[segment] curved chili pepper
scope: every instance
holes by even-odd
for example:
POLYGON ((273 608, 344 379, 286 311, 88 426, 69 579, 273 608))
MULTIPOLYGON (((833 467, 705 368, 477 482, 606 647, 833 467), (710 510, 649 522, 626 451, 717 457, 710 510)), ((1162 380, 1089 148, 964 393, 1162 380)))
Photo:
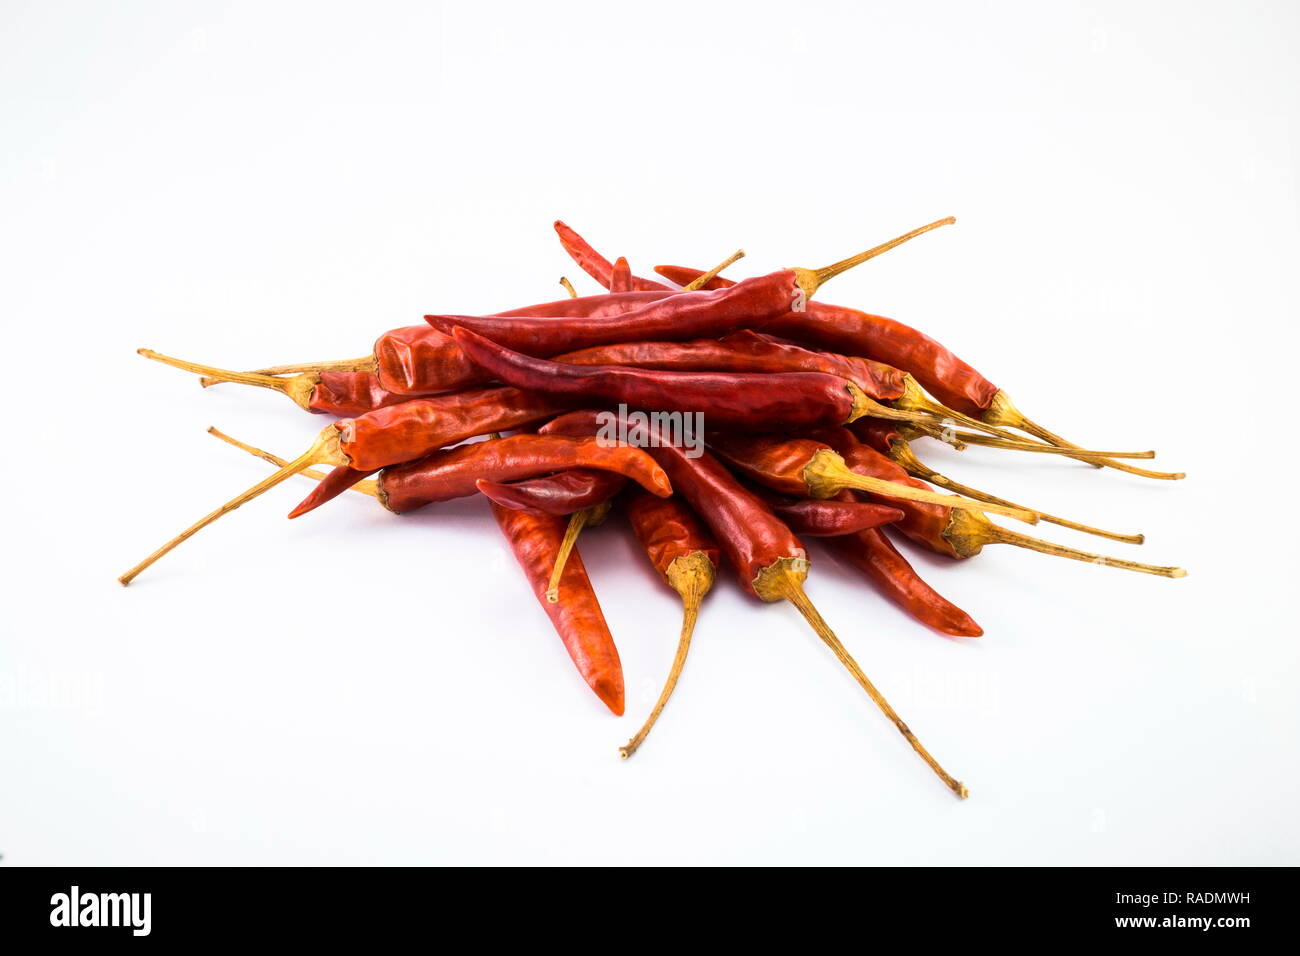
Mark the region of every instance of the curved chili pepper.
POLYGON ((923 580, 889 540, 882 529, 872 529, 828 539, 826 544, 845 561, 862 572, 881 594, 922 623, 943 634, 961 637, 979 637, 984 630, 965 612, 947 600, 923 580))
POLYGON ((672 295, 620 316, 616 322, 587 318, 568 318, 551 321, 535 317, 427 315, 424 319, 448 334, 456 327, 469 329, 514 350, 540 357, 620 342, 657 339, 676 340, 722 335, 801 308, 826 281, 919 235, 956 220, 949 218, 932 223, 864 252, 821 269, 792 268, 744 280, 728 288, 710 292, 695 292, 672 295))
POLYGON ((346 417, 357 415, 406 401, 409 397, 383 389, 375 375, 365 372, 340 372, 324 371, 319 374, 319 381, 309 396, 308 403, 310 411, 346 417))
POLYGON ((464 328, 457 328, 454 334, 464 353, 496 379, 536 392, 578 402, 593 399, 615 400, 637 408, 703 414, 712 426, 739 428, 795 428, 850 421, 871 409, 887 415, 891 412, 868 399, 856 385, 839 377, 816 372, 760 373, 673 372, 617 366, 576 366, 535 358, 509 349, 464 328))
POLYGON ((657 702, 641 728, 619 751, 623 759, 630 757, 645 740, 672 694, 685 664, 702 600, 714 583, 719 554, 716 543, 681 498, 677 496, 661 499, 638 491, 627 500, 626 511, 638 542, 663 580, 679 594, 683 604, 683 622, 674 661, 657 702))
MULTIPOLYGON (((611 288, 613 277, 613 266, 593 248, 575 231, 560 220, 555 220, 554 227, 566 251, 583 270, 605 288, 611 288)), ((659 290, 669 290, 669 287, 661 283, 637 277, 632 277, 633 288, 646 291, 659 290)))
MULTIPOLYGON (((1015 507, 1021 507, 1011 502, 953 481, 923 464, 912 451, 908 438, 892 423, 877 419, 864 418, 852 423, 850 429, 858 439, 901 466, 908 475, 973 499, 1015 507)), ((1144 535, 1124 535, 1085 525, 1038 511, 1041 520, 1049 523, 1094 535, 1133 544, 1143 544, 1144 535)))
POLYGON ((589 469, 575 469, 548 476, 509 483, 481 479, 476 484, 479 491, 499 505, 516 510, 533 510, 553 515, 566 516, 612 499, 624 486, 626 481, 623 476, 614 472, 589 469))
POLYGON ((817 372, 834 375, 851 381, 870 397, 879 401, 890 401, 903 396, 905 387, 904 374, 880 363, 810 350, 782 343, 750 330, 739 330, 720 339, 709 338, 680 342, 629 342, 565 353, 555 357, 553 361, 577 365, 617 365, 669 371, 785 372, 817 372))
POLYGON ((750 436, 713 434, 709 439, 710 448, 737 471, 751 480, 780 492, 798 497, 829 498, 846 489, 867 490, 902 507, 902 502, 942 505, 951 510, 990 511, 1033 523, 1038 519, 1033 512, 933 492, 902 474, 902 480, 894 481, 855 472, 848 467, 844 458, 823 442, 811 439, 764 435, 750 436))
MULTIPOLYGON (((715 535, 721 550, 737 571, 742 587, 764 602, 790 601, 922 759, 954 794, 965 799, 969 791, 938 764, 863 672, 802 590, 808 564, 802 544, 781 520, 707 452, 694 459, 668 441, 651 426, 625 420, 620 425, 661 464, 676 489, 715 535)), ((542 433, 591 434, 605 426, 599 411, 580 411, 561 416, 541 428, 542 433)))
POLYGON ((567 561, 562 580, 567 599, 561 603, 547 602, 545 592, 564 529, 564 520, 555 516, 509 509, 492 503, 491 510, 526 576, 535 596, 550 619, 583 679, 614 714, 621 716, 624 712, 624 680, 618 652, 580 556, 575 554, 567 561))
MULTIPOLYGON (((916 329, 892 319, 822 302, 810 302, 806 311, 790 313, 764 324, 764 331, 852 355, 864 355, 911 374, 942 404, 992 426, 1017 428, 1060 448, 1080 448, 1024 416, 1006 393, 940 343, 916 329)), ((1079 459, 1091 464, 1154 479, 1175 480, 1185 478, 1185 472, 1169 473, 1139 468, 1109 459, 1079 459)), ((657 266, 655 271, 680 284, 689 284, 705 274, 700 270, 674 266, 657 266)), ((716 277, 707 281, 703 288, 715 290, 727 289, 733 280, 716 277)))
MULTIPOLYGON (((1013 532, 969 511, 940 507, 924 502, 891 500, 906 516, 895 526, 915 542, 937 553, 954 558, 967 558, 976 555, 988 544, 1003 543, 1060 557, 1170 578, 1186 577, 1186 570, 1178 567, 1157 566, 1089 553, 1013 532)), ((873 477, 905 483, 920 485, 897 464, 859 441, 847 428, 820 431, 816 436, 835 449, 853 471, 873 477)))

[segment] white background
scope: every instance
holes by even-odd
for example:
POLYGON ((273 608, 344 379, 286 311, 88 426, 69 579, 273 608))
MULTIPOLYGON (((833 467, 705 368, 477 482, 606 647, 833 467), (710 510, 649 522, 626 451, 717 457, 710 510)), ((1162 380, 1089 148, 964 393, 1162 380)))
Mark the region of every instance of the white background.
POLYGON ((0 10, 0 310, 6 354, 0 650, 0 849, 6 864, 391 863, 1300 864, 1293 395, 1297 313, 1297 5, 1289 3, 68 4, 6 2, 0 10), (1029 414, 1082 443, 1160 450, 1156 465, 1190 473, 1177 485, 1025 456, 917 447, 954 477, 1044 509, 1149 537, 1140 549, 1040 526, 1045 537, 1190 569, 1186 580, 1165 580, 994 547, 962 565, 909 551, 920 571, 986 627, 980 640, 944 640, 912 622, 829 558, 815 557, 809 593, 928 747, 973 790, 959 803, 931 776, 789 607, 758 605, 728 580, 707 602, 687 672, 655 735, 629 763, 615 754, 647 711, 673 654, 680 609, 616 522, 582 543, 624 660, 630 706, 616 721, 582 685, 478 499, 398 518, 355 495, 292 524, 282 517, 309 485, 297 478, 186 544, 127 590, 114 577, 166 538, 267 471, 204 433, 209 423, 283 454, 297 454, 323 424, 273 393, 230 387, 203 392, 188 375, 137 358, 140 345, 229 367, 363 355, 376 334, 433 312, 484 312, 557 297, 562 272, 591 293, 553 238, 557 216, 645 274, 659 261, 708 266, 741 244, 750 255, 731 275, 825 263, 948 213, 960 221, 836 281, 822 297, 900 318, 939 337, 1009 391, 1029 414))

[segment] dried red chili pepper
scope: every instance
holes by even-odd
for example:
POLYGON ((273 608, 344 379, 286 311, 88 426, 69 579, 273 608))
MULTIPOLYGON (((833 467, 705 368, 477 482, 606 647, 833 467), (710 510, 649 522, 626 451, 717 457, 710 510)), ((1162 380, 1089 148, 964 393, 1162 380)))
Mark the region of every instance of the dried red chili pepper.
POLYGON ((625 760, 637 751, 655 724, 672 694, 684 668, 702 600, 714 583, 719 557, 717 544, 679 495, 663 499, 638 491, 626 500, 626 512, 638 542, 661 577, 680 596, 683 606, 683 621, 674 660, 658 700, 641 728, 618 752, 625 760))
POLYGON ((547 602, 545 592, 564 529, 564 519, 531 511, 512 510, 491 502, 491 511, 525 573, 536 598, 550 619, 583 679, 614 714, 621 716, 624 712, 624 680, 618 652, 580 556, 575 554, 567 564, 561 581, 567 598, 561 603, 547 602))
MULTIPOLYGON (((579 235, 562 221, 556 219, 554 227, 566 251, 580 267, 605 288, 610 288, 612 280, 613 266, 579 235)), ((633 276, 633 287, 641 291, 670 290, 665 284, 633 276)))
MULTIPOLYGON (((852 355, 864 355, 911 374, 944 405, 992 426, 1017 428, 1061 448, 1080 448, 1022 415, 1005 392, 931 337, 898 321, 848 308, 820 302, 810 302, 806 311, 789 313, 764 324, 763 331, 852 355)), ((1182 479, 1186 474, 1152 471, 1114 461, 1088 459, 1088 463, 1145 477, 1169 480, 1182 479)), ((704 274, 699 270, 674 266, 657 266, 655 271, 679 283, 690 283, 704 274)), ((713 278, 703 288, 717 290, 729 288, 732 280, 713 278)))
POLYGON ((943 634, 961 637, 979 637, 984 630, 964 611, 939 594, 921 578, 889 540, 883 529, 871 529, 848 535, 825 539, 827 546, 842 559, 862 572, 882 595, 922 623, 943 634))
POLYGON ((709 437, 709 448, 743 476, 774 490, 798 497, 830 498, 846 489, 870 491, 902 507, 902 502, 938 505, 955 510, 989 511, 1032 523, 1038 519, 1035 513, 1022 509, 965 499, 933 492, 902 474, 902 480, 886 480, 852 471, 843 458, 824 442, 811 439, 764 435, 750 436, 714 434, 709 437))
POLYGON ((620 342, 644 340, 678 340, 722 335, 800 309, 824 283, 843 272, 928 231, 954 221, 950 218, 929 224, 858 255, 817 270, 794 268, 744 280, 724 290, 670 295, 634 311, 622 314, 615 322, 589 318, 548 319, 527 317, 428 315, 424 319, 446 333, 461 326, 510 348, 534 356, 546 356, 620 342))
MULTIPOLYGON (((706 452, 695 458, 654 432, 653 428, 623 420, 622 427, 637 435, 636 444, 646 448, 665 470, 676 489, 709 528, 740 577, 741 586, 764 602, 789 600, 925 762, 955 794, 964 799, 969 792, 937 763, 864 673, 802 590, 809 563, 801 543, 758 497, 744 488, 720 463, 706 452)), ((567 434, 592 434, 604 425, 599 412, 583 411, 561 416, 541 428, 542 433, 567 434)))
POLYGON ((831 423, 842 424, 868 413, 885 417, 915 418, 914 413, 897 412, 872 401, 853 383, 833 375, 814 372, 766 373, 675 372, 619 366, 577 366, 536 358, 509 349, 462 327, 453 334, 467 356, 496 379, 574 403, 595 399, 622 402, 637 408, 704 414, 712 426, 738 428, 799 428, 831 423))
POLYGON ((553 515, 566 516, 610 500, 626 485, 626 478, 614 472, 588 469, 574 469, 548 476, 509 483, 481 480, 477 482, 478 490, 501 506, 518 510, 533 510, 553 515))
MULTIPOLYGON (((849 428, 857 438, 898 464, 911 476, 973 499, 1015 507, 1022 507, 1013 503, 954 481, 923 464, 914 454, 904 430, 910 431, 910 427, 898 428, 892 423, 877 419, 863 418, 852 424, 849 428)), ((1090 534, 1132 544, 1143 544, 1144 536, 1140 534, 1130 535, 1111 532, 1058 517, 1041 511, 1036 511, 1042 521, 1090 534)))
MULTIPOLYGON (((930 550, 955 558, 967 558, 978 554, 987 544, 1002 543, 1057 556, 1170 578, 1184 577, 1187 573, 1183 568, 1151 565, 1088 553, 1027 536, 1003 528, 972 512, 933 505, 925 502, 891 500, 906 516, 895 526, 914 541, 930 550)), ((835 449, 853 471, 882 479, 921 485, 897 464, 861 442, 846 428, 818 431, 817 438, 835 449)))
POLYGON ((612 270, 608 290, 612 293, 618 293, 634 291, 630 266, 626 258, 620 257, 615 263, 612 270))
POLYGON ((858 501, 846 492, 831 499, 798 498, 777 493, 756 484, 752 489, 796 535, 814 537, 838 537, 876 528, 903 519, 904 513, 896 508, 858 501))

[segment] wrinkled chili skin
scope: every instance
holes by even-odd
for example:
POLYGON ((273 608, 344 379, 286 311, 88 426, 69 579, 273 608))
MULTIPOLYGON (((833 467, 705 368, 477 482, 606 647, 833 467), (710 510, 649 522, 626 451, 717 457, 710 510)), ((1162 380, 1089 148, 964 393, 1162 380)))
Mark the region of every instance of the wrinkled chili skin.
POLYGON ((318 374, 320 380, 310 393, 309 404, 311 411, 345 417, 354 416, 406 401, 408 396, 384 389, 376 376, 366 372, 351 372, 323 371, 318 374))
MULTIPOLYGON (((846 354, 865 356, 911 374, 938 401, 964 414, 978 417, 989 408, 999 388, 941 344, 918 330, 892 319, 813 300, 804 312, 790 312, 765 324, 764 331, 846 354)), ((675 281, 689 283, 703 271, 672 266, 659 266, 655 270, 675 281)), ((706 284, 705 289, 724 289, 730 281, 719 277, 706 284)))
POLYGON ((440 448, 477 436, 516 427, 554 415, 567 407, 549 398, 507 387, 490 387, 411 400, 334 423, 340 434, 340 447, 354 470, 371 471, 420 458, 440 448))
POLYGON ((669 568, 676 559, 696 553, 703 553, 716 569, 719 563, 719 550, 717 544, 696 515, 679 495, 661 499, 639 490, 626 500, 625 511, 639 544, 646 553, 656 571, 666 580, 669 568))
MULTIPOLYGON (((925 490, 930 490, 926 484, 910 476, 900 465, 861 442, 846 428, 824 429, 816 434, 817 439, 826 443, 842 456, 851 470, 861 474, 901 483, 925 490)), ((910 539, 928 549, 951 558, 961 558, 944 535, 951 522, 951 508, 925 502, 886 499, 889 504, 904 512, 904 518, 894 525, 910 539)))
MULTIPOLYGON (((706 452, 695 458, 688 457, 683 449, 674 446, 640 423, 626 423, 630 435, 636 434, 635 443, 644 447, 664 469, 677 493, 681 495, 711 531, 723 553, 736 571, 742 587, 757 597, 753 582, 762 571, 784 558, 807 558, 803 546, 786 525, 752 492, 740 485, 721 463, 706 452)), ((542 427, 541 433, 591 435, 596 433, 605 425, 598 411, 584 410, 563 415, 542 427)))
POLYGON ((450 333, 456 326, 468 329, 514 350, 541 357, 621 342, 659 340, 673 341, 719 336, 754 326, 786 313, 794 300, 797 287, 793 270, 786 270, 754 278, 724 290, 671 294, 611 321, 606 317, 581 317, 565 318, 429 315, 424 319, 440 331, 450 333))
POLYGON ((754 490, 790 528, 796 535, 812 537, 838 537, 876 528, 903 519, 903 512, 893 507, 854 500, 851 496, 825 499, 787 497, 758 486, 754 490))
POLYGON ((435 452, 421 459, 386 468, 381 472, 377 481, 382 503, 395 513, 404 513, 431 503, 472 495, 477 491, 476 482, 481 479, 500 482, 525 479, 577 468, 595 468, 616 472, 637 482, 654 494, 665 497, 673 492, 667 474, 644 450, 627 446, 611 446, 594 437, 578 439, 552 435, 521 434, 505 438, 464 445, 435 452))
MULTIPOLYGON (((574 230, 562 221, 556 220, 554 227, 565 250, 575 262, 592 278, 607 289, 611 288, 613 268, 607 259, 602 256, 574 230)), ((668 286, 652 280, 632 277, 633 287, 638 290, 668 290, 668 286)))
POLYGON ((494 317, 564 318, 569 317, 606 318, 622 315, 677 294, 671 291, 651 292, 636 291, 615 294, 609 293, 578 297, 571 297, 494 313, 494 317))
POLYGON ((541 359, 515 352, 461 327, 453 334, 467 356, 498 381, 577 403, 594 400, 624 403, 632 407, 657 411, 701 412, 712 426, 746 430, 813 427, 846 422, 853 413, 853 399, 843 378, 816 372, 765 373, 677 372, 614 366, 576 366, 541 359))
POLYGON ((492 513, 526 576, 535 596, 551 621, 581 676, 616 716, 624 713, 624 679, 618 652, 579 553, 575 550, 570 554, 559 583, 562 600, 552 604, 546 597, 549 581, 566 525, 565 519, 556 516, 508 509, 492 503, 492 513))
POLYGON ((463 388, 487 380, 482 372, 467 359, 450 336, 424 325, 404 327, 387 332, 374 343, 377 376, 385 389, 404 395, 422 395, 463 388))
POLYGON ((710 434, 707 444, 719 457, 741 475, 763 486, 790 496, 801 498, 808 497, 809 489, 804 474, 816 453, 828 447, 825 443, 804 438, 774 438, 770 436, 742 436, 731 434, 710 434))
POLYGON ((936 592, 922 579, 888 539, 880 528, 845 536, 827 539, 828 547, 842 559, 862 572, 881 594, 920 622, 943 634, 962 637, 979 637, 984 630, 965 612, 936 592))
MULTIPOLYGON (((620 492, 627 482, 623 476, 614 472, 592 469, 573 469, 551 475, 511 483, 483 480, 476 482, 477 489, 497 504, 515 510, 532 510, 553 515, 566 516, 595 506, 611 499, 620 492)), ((661 500, 646 491, 645 495, 653 500, 661 500)))
POLYGON ((833 375, 853 382, 870 397, 878 401, 898 399, 904 393, 904 376, 900 371, 870 360, 814 351, 783 343, 749 330, 741 330, 719 339, 708 338, 681 342, 629 342, 560 354, 553 361, 578 365, 613 365, 672 371, 755 372, 816 372, 833 375))
POLYGON ((906 445, 906 441, 894 423, 881 419, 864 417, 850 424, 848 428, 858 440, 883 455, 889 456, 895 444, 900 442, 906 445))

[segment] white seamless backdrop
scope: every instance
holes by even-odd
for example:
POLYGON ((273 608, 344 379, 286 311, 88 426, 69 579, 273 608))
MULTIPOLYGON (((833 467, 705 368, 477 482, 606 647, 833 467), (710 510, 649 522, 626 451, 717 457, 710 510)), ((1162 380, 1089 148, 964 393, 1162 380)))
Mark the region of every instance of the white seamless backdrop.
MULTIPOLYGON (((0 851, 6 864, 215 863, 516 863, 1297 864, 1298 723, 1291 386, 1296 342, 1298 26, 1295 3, 319 4, 6 2, 0 10, 0 313, 6 349, 0 650, 0 851), (706 603, 687 673, 653 737, 631 762, 615 753, 647 711, 673 654, 680 609, 615 522, 581 543, 625 662, 629 711, 617 721, 583 688, 478 499, 394 518, 356 495, 293 523, 282 517, 308 486, 299 478, 202 533, 124 591, 114 577, 174 532, 266 473, 263 465, 205 435, 208 424, 288 456, 324 424, 268 391, 199 388, 192 378, 135 357, 140 346, 236 368, 362 354, 378 333, 433 312, 485 312, 560 296, 559 275, 592 292, 553 239, 557 216, 642 273, 662 262, 709 265, 740 245, 750 253, 732 274, 823 263, 949 213, 959 222, 834 281, 823 297, 899 318, 934 334, 1006 387, 1028 413, 1084 443, 1160 450, 1157 466, 1187 470, 1185 483, 1154 482, 1059 461, 925 446, 927 458, 964 482, 1099 525, 1147 532, 1147 545, 1106 550, 1191 570, 1176 582, 996 548, 961 565, 909 551, 919 570, 986 627, 980 640, 948 641, 917 626, 818 550, 808 593, 931 750, 973 790, 961 803, 937 783, 789 607, 757 605, 728 580, 706 603)), ((1044 525, 1043 535, 1088 549, 1108 544, 1044 525)))

